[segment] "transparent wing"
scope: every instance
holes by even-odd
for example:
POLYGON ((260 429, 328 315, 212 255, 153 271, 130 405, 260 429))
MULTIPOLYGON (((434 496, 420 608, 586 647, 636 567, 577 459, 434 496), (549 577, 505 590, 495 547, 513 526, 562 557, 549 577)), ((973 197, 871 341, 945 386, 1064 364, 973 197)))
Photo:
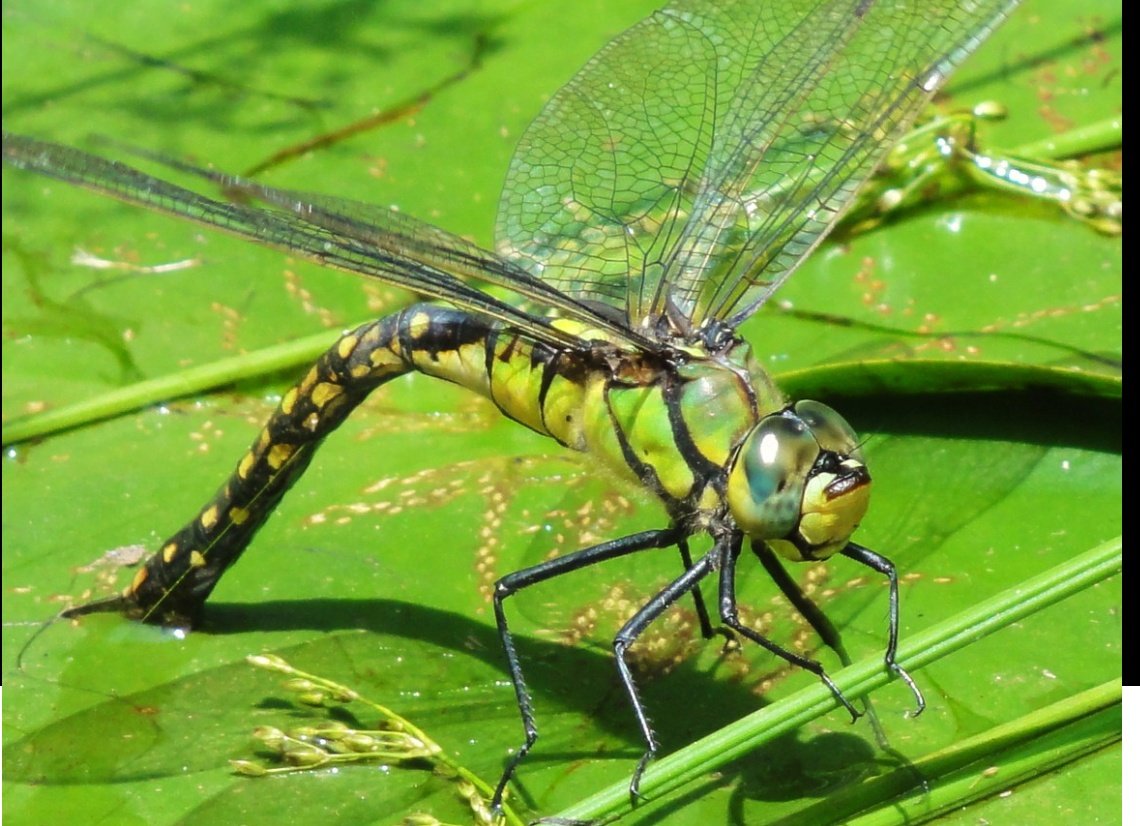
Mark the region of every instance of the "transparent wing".
POLYGON ((509 170, 497 223, 499 252, 567 294, 608 304, 624 314, 632 330, 653 329, 660 317, 683 317, 696 329, 711 318, 737 324, 764 302, 833 226, 856 190, 945 78, 1016 5, 1010 0, 803 0, 796 2, 741 0, 680 0, 625 32, 594 57, 549 103, 523 136, 509 170))
POLYGON ((107 160, 75 149, 4 132, 3 139, 4 162, 54 177, 128 202, 185 218, 339 269, 366 275, 501 321, 540 340, 568 348, 584 343, 553 325, 551 317, 522 309, 522 303, 582 321, 606 332, 610 338, 634 349, 651 349, 652 343, 625 328, 625 324, 595 311, 510 262, 459 237, 405 215, 384 208, 333 197, 278 189, 137 150, 130 151, 218 185, 231 200, 218 200, 152 176, 124 164, 107 160), (471 282, 496 285, 512 293, 512 301, 499 300, 471 282))

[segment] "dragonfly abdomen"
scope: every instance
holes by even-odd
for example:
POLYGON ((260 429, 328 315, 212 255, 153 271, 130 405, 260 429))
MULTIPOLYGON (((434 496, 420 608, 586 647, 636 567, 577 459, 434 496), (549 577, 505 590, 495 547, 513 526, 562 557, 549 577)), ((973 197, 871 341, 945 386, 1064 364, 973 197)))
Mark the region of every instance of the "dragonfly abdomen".
POLYGON ((757 417, 758 404, 745 362, 660 358, 619 351, 583 328, 583 348, 571 350, 536 341, 514 330, 462 311, 422 303, 344 334, 285 395, 247 452, 210 502, 149 559, 120 597, 74 610, 123 610, 146 619, 191 625, 222 574, 241 556, 260 526, 307 467, 320 443, 378 386, 411 370, 456 383, 489 398, 505 415, 573 449, 592 454, 602 465, 649 486, 673 513, 707 512, 722 507, 725 465, 757 417))
POLYGON ((600 386, 584 352, 571 352, 533 341, 483 318, 444 307, 422 304, 362 326, 342 336, 282 398, 278 406, 225 483, 191 521, 163 543, 120 596, 72 609, 71 616, 102 610, 121 610, 146 620, 193 625, 205 601, 223 574, 242 554, 262 524, 307 467, 319 445, 377 386, 413 370, 458 384, 490 398, 508 416, 577 450, 587 449, 583 411, 587 395, 600 386))
POLYGON ((195 517, 161 546, 120 596, 71 610, 71 616, 98 610, 121 610, 144 619, 179 624, 193 624, 205 600, 226 570, 240 557, 261 525, 308 466, 317 447, 373 390, 391 379, 417 369, 435 374, 433 368, 485 340, 493 326, 460 312, 418 304, 399 313, 362 326, 342 336, 281 399, 279 405, 225 483, 195 517))

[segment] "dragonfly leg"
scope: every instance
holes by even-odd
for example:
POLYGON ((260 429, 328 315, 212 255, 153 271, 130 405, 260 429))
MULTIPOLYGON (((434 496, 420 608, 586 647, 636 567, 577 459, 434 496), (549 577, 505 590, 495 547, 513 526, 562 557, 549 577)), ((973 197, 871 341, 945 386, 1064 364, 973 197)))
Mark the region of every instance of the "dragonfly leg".
POLYGON ((631 779, 629 787, 631 801, 634 805, 643 796, 640 791, 640 782, 643 772, 658 750, 659 745, 638 693, 632 672, 625 658, 627 650, 652 622, 686 593, 694 590, 702 579, 716 568, 718 554, 716 547, 688 568, 685 573, 657 594, 647 603, 620 629, 613 642, 616 665, 647 745, 647 750, 640 759, 631 779))
POLYGON ((753 541, 750 546, 767 573, 791 604, 803 617, 824 643, 836 653, 841 663, 846 666, 851 664, 851 660, 844 646, 839 632, 820 608, 808 597, 780 563, 775 553, 763 542, 753 541))
POLYGON ((643 532, 596 545, 504 576, 495 585, 493 604, 498 631, 506 655, 509 674, 515 689, 517 703, 522 720, 525 736, 524 742, 510 759, 495 789, 491 802, 492 810, 498 810, 506 787, 517 767, 536 742, 538 735, 532 703, 513 638, 508 625, 503 604, 508 597, 523 589, 566 573, 577 571, 594 564, 648 549, 663 548, 678 542, 681 533, 675 528, 643 532))
MULTIPOLYGON (((764 542, 752 541, 751 545, 752 551, 781 592, 815 632, 826 646, 833 650, 843 666, 849 666, 852 661, 842 641, 841 635, 826 615, 804 592, 783 566, 773 551, 764 542)), ((896 755, 901 760, 905 760, 890 744, 869 697, 864 697, 861 702, 863 713, 867 716, 877 741, 883 750, 896 755)))
POLYGON ((921 691, 909 673, 898 664, 896 659, 899 619, 899 590, 897 570, 892 562, 885 557, 855 543, 848 543, 841 553, 845 556, 886 576, 889 582, 889 618, 888 643, 884 658, 886 666, 900 678, 910 689, 916 701, 915 717, 925 709, 925 700, 921 691))
POLYGON ((741 623, 739 619, 735 588, 735 575, 737 562, 741 548, 741 539, 737 534, 731 547, 724 549, 721 561, 721 570, 719 596, 721 617, 726 626, 785 660, 814 674, 828 687, 836 699, 851 714, 853 722, 862 715, 843 694, 831 679, 820 662, 800 655, 783 647, 741 623))
MULTIPOLYGON (((731 631, 723 627, 714 628, 702 593, 698 586, 694 586, 691 591, 703 639, 709 639, 718 634, 724 636, 726 649, 735 641, 731 631)), ((686 537, 676 542, 685 571, 692 569, 694 565, 686 537)))

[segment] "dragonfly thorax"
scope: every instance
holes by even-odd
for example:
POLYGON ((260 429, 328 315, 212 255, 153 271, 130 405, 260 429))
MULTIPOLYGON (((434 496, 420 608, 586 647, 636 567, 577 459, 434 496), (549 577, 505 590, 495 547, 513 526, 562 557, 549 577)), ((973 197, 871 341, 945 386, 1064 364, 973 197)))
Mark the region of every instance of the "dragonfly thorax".
POLYGON ((852 429, 838 413, 817 401, 800 401, 761 419, 743 441, 728 476, 726 503, 739 528, 755 540, 762 540, 787 559, 798 561, 825 559, 844 548, 867 508, 871 480, 852 429))

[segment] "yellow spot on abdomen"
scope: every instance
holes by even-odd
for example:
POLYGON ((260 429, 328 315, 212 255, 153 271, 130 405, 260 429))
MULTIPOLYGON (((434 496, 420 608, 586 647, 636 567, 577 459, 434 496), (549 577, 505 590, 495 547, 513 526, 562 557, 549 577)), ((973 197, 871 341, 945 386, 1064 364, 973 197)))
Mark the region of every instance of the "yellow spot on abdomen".
POLYGON ((218 510, 216 506, 209 506, 201 515, 199 519, 200 523, 205 529, 210 530, 217 524, 218 516, 218 510))
POLYGON ((148 577, 148 572, 146 567, 142 567, 136 574, 131 584, 124 592, 124 596, 128 597, 138 590, 146 581, 148 577))
POLYGON ((347 359, 356 347, 358 340, 357 336, 353 335, 346 335, 337 342, 337 351, 339 356, 343 359, 347 359))
POLYGON ((247 509, 235 507, 230 509, 229 513, 229 517, 232 523, 236 525, 241 525, 248 519, 250 514, 247 509))
POLYGON ((310 388, 317 383, 319 376, 316 366, 313 366, 297 386, 298 391, 302 394, 307 394, 310 388))
POLYGON ((341 386, 332 383, 322 382, 313 388, 310 397, 313 403, 318 409, 322 409, 332 400, 342 394, 343 390, 341 386))
POLYGON ((168 542, 162 549, 162 558, 165 564, 171 564, 177 555, 179 548, 175 542, 168 542))
POLYGON ((276 471, 280 469, 291 456, 295 450, 294 446, 287 444, 281 443, 273 446, 268 453, 267 460, 271 468, 276 471))
POLYGON ((431 328, 431 318, 427 313, 421 312, 416 312, 408 321, 407 329, 413 339, 418 338, 431 328))
POLYGON ((200 552, 196 550, 191 552, 189 563, 191 568, 200 568, 206 566, 206 557, 200 552))

